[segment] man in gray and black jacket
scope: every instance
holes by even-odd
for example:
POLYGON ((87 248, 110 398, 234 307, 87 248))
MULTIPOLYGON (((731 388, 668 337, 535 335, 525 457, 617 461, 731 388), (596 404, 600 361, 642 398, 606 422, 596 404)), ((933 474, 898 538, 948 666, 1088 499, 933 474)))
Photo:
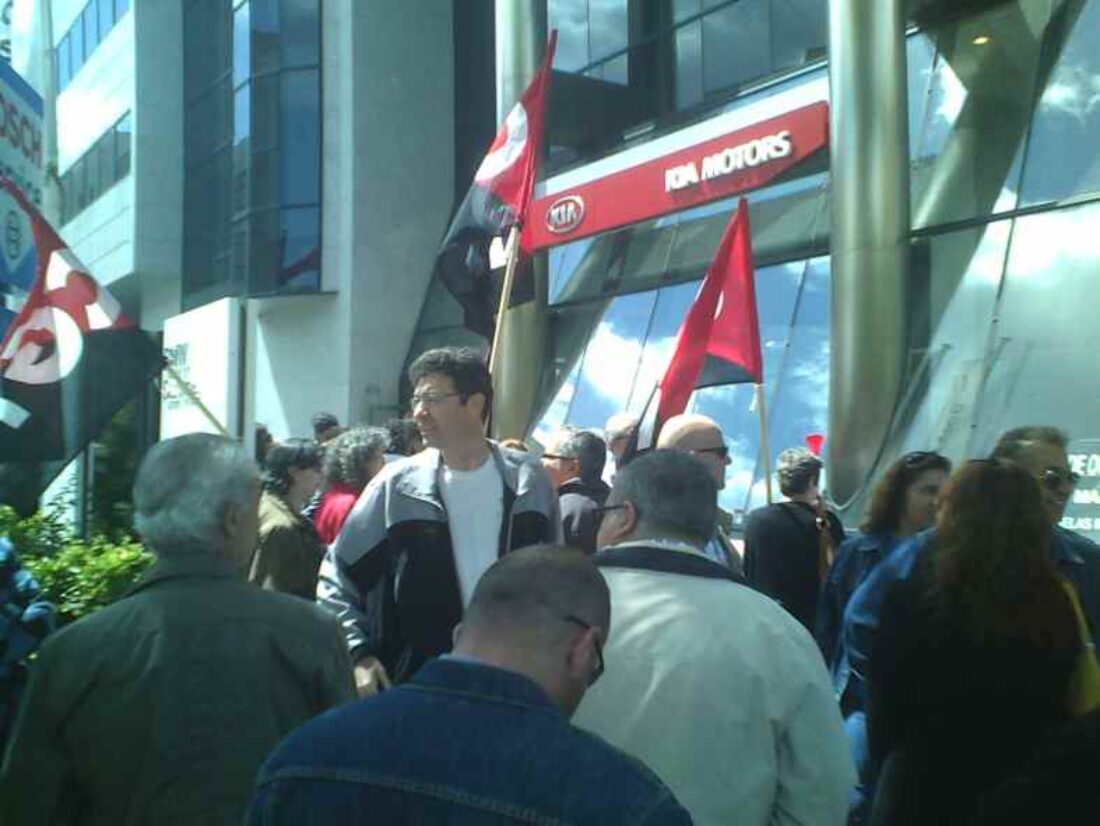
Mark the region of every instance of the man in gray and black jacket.
POLYGON ((322 564, 317 598, 339 618, 355 665, 357 687, 363 696, 410 677, 426 659, 450 651, 452 634, 479 578, 498 557, 523 546, 560 540, 561 525, 556 494, 547 474, 534 457, 501 448, 484 437, 484 423, 492 404, 491 378, 479 353, 468 348, 441 348, 423 353, 409 368, 413 414, 428 449, 387 466, 366 488, 322 564))

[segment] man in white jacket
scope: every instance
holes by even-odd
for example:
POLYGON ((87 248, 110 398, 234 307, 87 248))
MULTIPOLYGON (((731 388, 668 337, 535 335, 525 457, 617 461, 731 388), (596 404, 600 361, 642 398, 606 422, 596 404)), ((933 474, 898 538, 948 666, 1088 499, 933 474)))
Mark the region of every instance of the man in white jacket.
POLYGON ((841 826, 846 820, 849 795, 856 780, 840 714, 821 655, 810 634, 775 602, 734 581, 730 570, 708 559, 700 550, 715 532, 716 494, 714 478, 698 459, 684 453, 660 450, 637 459, 620 471, 603 513, 596 560, 610 587, 614 625, 605 651, 606 674, 581 703, 574 722, 647 763, 667 784, 698 824, 841 826))

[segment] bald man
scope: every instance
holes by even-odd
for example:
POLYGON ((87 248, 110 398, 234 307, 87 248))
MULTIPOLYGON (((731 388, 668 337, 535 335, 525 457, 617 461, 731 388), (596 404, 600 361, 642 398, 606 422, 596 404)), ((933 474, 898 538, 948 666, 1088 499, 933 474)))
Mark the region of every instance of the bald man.
MULTIPOLYGON (((729 451, 720 427, 712 418, 698 414, 683 414, 669 418, 661 428, 657 444, 657 449, 670 449, 691 454, 700 460, 713 475, 719 491, 725 487, 725 470, 730 465, 729 451)), ((714 536, 704 549, 704 553, 713 560, 729 568, 739 577, 743 576, 742 558, 728 536, 733 522, 732 514, 718 507, 718 522, 714 536)))

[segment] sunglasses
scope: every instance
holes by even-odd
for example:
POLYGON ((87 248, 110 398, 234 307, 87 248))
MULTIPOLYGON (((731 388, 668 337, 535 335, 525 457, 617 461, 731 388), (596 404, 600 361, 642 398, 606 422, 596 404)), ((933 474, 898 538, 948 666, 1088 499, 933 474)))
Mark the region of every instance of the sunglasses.
POLYGON ((726 445, 713 447, 692 449, 692 454, 707 453, 713 454, 723 459, 728 458, 729 454, 729 449, 726 445))
MULTIPOLYGON (((592 673, 589 678, 588 685, 590 687, 596 683, 604 671, 604 661, 602 647, 599 641, 598 637, 593 637, 593 641, 595 652, 596 663, 592 673)), ((572 614, 563 616, 564 621, 572 623, 586 630, 591 630, 594 626, 584 620, 572 614)))
POLYGON ((1044 470, 1039 477, 1039 481, 1050 490, 1057 491, 1067 485, 1076 486, 1080 480, 1080 475, 1075 472, 1052 467, 1044 470))
POLYGON ((574 461, 577 457, 564 456, 559 454, 543 453, 541 456, 542 459, 547 459, 565 461, 574 461))
POLYGON ((618 504, 601 506, 595 509, 596 521, 597 525, 602 523, 604 516, 609 512, 620 510, 626 508, 628 503, 624 502, 618 504))

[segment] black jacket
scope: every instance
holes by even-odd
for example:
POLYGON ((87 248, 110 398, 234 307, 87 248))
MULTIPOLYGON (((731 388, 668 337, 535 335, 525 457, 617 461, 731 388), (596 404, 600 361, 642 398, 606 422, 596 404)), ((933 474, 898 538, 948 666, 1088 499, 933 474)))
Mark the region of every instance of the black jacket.
POLYGON ((561 485, 558 490, 565 544, 593 555, 596 549, 596 538, 599 525, 599 510, 604 504, 610 492, 608 485, 599 479, 592 482, 575 477, 561 485))
MULTIPOLYGON (((447 512, 439 491, 438 476, 442 460, 439 450, 431 449, 385 467, 364 491, 322 564, 317 592, 319 601, 338 617, 354 661, 370 655, 379 659, 396 682, 411 676, 428 658, 450 651, 452 630, 462 617, 463 603, 453 555, 447 512)), ((548 475, 533 456, 501 449, 491 442, 492 456, 503 478, 503 518, 499 535, 498 556, 527 545, 557 541, 561 535, 558 502, 548 475)))
MULTIPOLYGON (((818 571, 819 537, 814 508, 806 503, 786 501, 753 510, 746 520, 744 535, 744 574, 749 585, 777 600, 813 634, 821 584, 818 571)), ((843 527, 833 512, 828 512, 829 525, 837 548, 845 539, 843 527)))

